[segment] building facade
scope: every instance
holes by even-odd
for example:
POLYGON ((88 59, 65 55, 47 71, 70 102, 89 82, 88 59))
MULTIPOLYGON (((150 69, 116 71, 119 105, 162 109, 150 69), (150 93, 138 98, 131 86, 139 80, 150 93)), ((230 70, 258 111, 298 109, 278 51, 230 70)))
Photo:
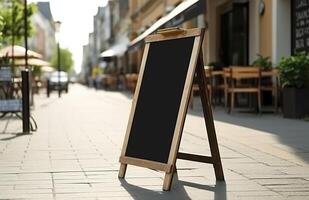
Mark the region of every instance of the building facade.
POLYGON ((112 1, 108 3, 111 5, 112 19, 112 27, 111 44, 109 49, 113 50, 114 54, 112 59, 114 67, 115 68, 117 68, 115 73, 122 73, 127 66, 128 60, 126 52, 129 44, 129 29, 130 25, 129 10, 129 1, 127 0, 118 0, 116 1, 112 1))
POLYGON ((92 67, 99 66, 104 68, 108 67, 106 71, 116 70, 121 71, 127 64, 127 57, 126 52, 129 41, 128 36, 130 26, 129 9, 129 0, 117 0, 115 1, 109 1, 106 6, 98 8, 98 12, 94 17, 93 24, 94 22, 94 30, 91 37, 87 45, 84 49, 83 64, 82 68, 89 68, 82 71, 85 72, 85 76, 91 76, 92 67))
POLYGON ((37 5, 38 11, 34 13, 32 19, 31 19, 35 28, 35 30, 34 34, 29 40, 29 48, 41 54, 42 55, 44 60, 49 61, 50 61, 52 54, 56 47, 55 33, 54 22, 51 12, 49 2, 38 2, 37 5))
POLYGON ((92 33, 89 33, 88 42, 88 44, 83 47, 83 49, 82 72, 81 78, 84 82, 88 82, 91 78, 92 69, 97 66, 99 66, 101 61, 100 58, 100 53, 105 50, 109 48, 110 44, 110 40, 112 33, 111 18, 110 5, 108 4, 104 7, 98 7, 98 10, 96 14, 93 18, 93 24, 94 29, 92 33))
POLYGON ((94 52, 97 59, 96 64, 99 64, 99 56, 101 52, 107 49, 110 45, 110 41, 109 41, 112 35, 111 19, 110 6, 108 5, 104 7, 99 7, 97 13, 94 17, 94 21, 93 19, 94 25, 94 33, 93 31, 94 39, 94 52))
MULTIPOLYGON (((293 26, 291 21, 292 17, 293 0, 201 0, 196 3, 192 0, 130 0, 130 15, 132 23, 130 34, 131 41, 133 41, 144 33, 148 31, 152 25, 163 17, 167 15, 181 4, 186 2, 193 1, 192 6, 161 26, 161 28, 176 26, 186 28, 204 27, 206 29, 203 47, 204 62, 206 66, 209 62, 219 62, 224 66, 239 65, 243 66, 252 64, 259 54, 265 57, 269 57, 276 66, 282 57, 291 55, 292 51, 292 32, 293 26)), ((142 57, 143 45, 133 45, 133 47, 129 48, 130 64, 139 66, 142 57)), ((308 1, 295 1, 294 8, 307 5, 308 1)), ((294 41, 299 45, 306 43, 303 41, 294 41)))
POLYGON ((200 27, 206 30, 202 48, 205 66, 212 62, 218 62, 225 66, 229 66, 233 65, 244 66, 251 65, 258 55, 265 57, 269 57, 275 66, 279 63, 280 59, 285 56, 290 56, 296 48, 306 48, 309 44, 305 29, 301 25, 307 22, 299 21, 304 16, 308 16, 302 13, 309 9, 309 5, 308 1, 278 0, 163 0, 135 0, 119 1, 109 1, 106 7, 99 9, 97 14, 94 18, 94 24, 95 26, 92 38, 88 45, 88 51, 97 57, 90 62, 83 62, 93 65, 97 64, 102 56, 102 52, 117 52, 113 56, 115 60, 112 64, 123 69, 124 73, 138 73, 143 53, 143 39, 148 35, 152 33, 159 28, 175 27, 192 28, 200 27), (178 12, 167 21, 162 20, 164 16, 170 16, 176 11, 178 12), (128 46, 126 52, 119 44, 124 44, 128 46), (186 8, 181 10, 185 4, 186 8))

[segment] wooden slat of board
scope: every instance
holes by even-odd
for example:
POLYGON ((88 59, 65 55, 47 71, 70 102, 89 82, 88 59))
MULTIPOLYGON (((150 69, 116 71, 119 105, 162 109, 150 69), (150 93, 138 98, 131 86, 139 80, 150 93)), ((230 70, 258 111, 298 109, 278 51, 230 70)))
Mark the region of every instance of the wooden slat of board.
MULTIPOLYGON (((186 81, 183 92, 183 94, 179 111, 176 125, 175 129, 171 148, 169 156, 168 164, 172 165, 172 166, 176 164, 177 155, 181 139, 182 132, 186 115, 188 105, 189 101, 189 98, 192 86, 193 79, 195 72, 197 61, 197 60, 201 45, 201 36, 199 36, 195 38, 195 39, 191 56, 191 58, 187 74, 186 81)), ((170 173, 166 173, 165 176, 163 184, 163 190, 167 191, 170 190, 171 184, 173 177, 173 171, 170 173)), ((200 34, 202 33, 200 30, 200 34)))
POLYGON ((199 155, 186 153, 179 152, 177 156, 178 159, 188 160, 193 161, 205 163, 209 163, 213 164, 213 162, 214 162, 212 157, 199 155))
POLYGON ((146 43, 153 42, 163 41, 166 40, 177 39, 189 37, 200 36, 202 31, 198 28, 195 29, 187 30, 182 31, 184 32, 175 31, 175 35, 174 33, 173 35, 171 30, 169 33, 163 34, 156 34, 148 36, 145 40, 146 43))
POLYGON ((154 169, 166 172, 167 173, 171 173, 172 169, 172 165, 161 163, 158 162, 141 159, 129 157, 123 156, 120 157, 120 162, 126 164, 134 165, 137 166, 144 167, 152 169, 154 169))
POLYGON ((190 37, 180 39, 149 43, 150 45, 142 83, 139 94, 133 120, 125 156, 149 160, 167 164, 169 156, 182 98, 184 88, 190 63, 195 37, 190 37))
POLYGON ((145 47, 144 51, 143 58, 141 65, 140 71, 137 83, 136 88, 132 102, 132 105, 130 113, 129 120, 127 126, 125 137, 122 149, 121 156, 124 156, 126 151, 129 139, 131 129, 134 116, 134 112, 136 108, 137 101, 139 94, 141 86, 141 84, 145 68, 146 62, 150 44, 146 44, 145 47))
POLYGON ((118 175, 119 178, 124 178, 126 173, 127 168, 127 164, 121 163, 118 175))
POLYGON ((199 50, 201 36, 195 38, 193 49, 187 75, 186 81, 183 92, 180 108, 178 114, 176 126, 174 132, 173 140, 168 162, 170 164, 171 164, 175 163, 177 156, 178 148, 180 143, 182 131, 186 114, 187 109, 187 105, 189 101, 189 95, 191 91, 192 84, 196 66, 199 50))
POLYGON ((222 167, 221 159, 219 151, 219 148, 217 140, 214 122, 212 111, 207 88, 206 83, 206 77, 204 74, 204 70, 202 52, 200 52, 197 65, 197 70, 199 89, 200 87, 200 93, 203 111, 206 127, 209 144, 215 172, 216 178, 217 180, 224 181, 224 175, 222 167))

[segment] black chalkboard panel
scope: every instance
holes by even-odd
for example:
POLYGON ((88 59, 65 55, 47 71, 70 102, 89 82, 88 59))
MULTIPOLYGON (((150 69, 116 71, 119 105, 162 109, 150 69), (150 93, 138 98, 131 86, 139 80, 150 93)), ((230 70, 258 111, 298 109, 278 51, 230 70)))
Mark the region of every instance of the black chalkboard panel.
POLYGON ((195 37, 188 37, 186 38, 176 39, 165 41, 152 42, 150 45, 145 67, 144 73, 138 97, 131 129, 125 156, 131 157, 163 163, 167 163, 169 155, 175 127, 188 70, 195 37))
POLYGON ((300 52, 304 51, 309 52, 309 0, 293 0, 291 1, 292 5, 292 53, 295 54, 296 52, 300 52))

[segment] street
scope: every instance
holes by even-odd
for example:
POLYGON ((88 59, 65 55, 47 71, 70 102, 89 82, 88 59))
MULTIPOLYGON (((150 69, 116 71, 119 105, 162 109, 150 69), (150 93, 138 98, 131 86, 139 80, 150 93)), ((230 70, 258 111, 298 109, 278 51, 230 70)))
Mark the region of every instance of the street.
MULTIPOLYGON (((179 200, 183 199, 246 200, 280 200, 284 199, 295 200, 305 200, 309 198, 309 121, 284 119, 281 115, 243 113, 235 112, 231 115, 226 114, 222 107, 216 107, 214 111, 215 123, 226 182, 216 182, 212 165, 179 160, 177 162, 177 174, 174 178, 171 191, 167 192, 162 191, 164 173, 139 167, 128 166, 126 178, 122 180, 118 179, 119 158, 128 120, 132 98, 132 94, 128 92, 107 91, 90 89, 80 85, 70 85, 69 93, 63 93, 60 99, 55 91, 49 98, 46 97, 45 90, 35 97, 35 104, 32 114, 38 125, 38 131, 28 135, 20 134, 22 128, 21 121, 15 117, 6 116, 0 120, 0 199, 132 199, 141 200, 172 199, 179 200)), ((186 119, 180 150, 184 152, 196 153, 203 155, 210 155, 205 126, 200 102, 196 96, 194 109, 190 109, 186 119)))

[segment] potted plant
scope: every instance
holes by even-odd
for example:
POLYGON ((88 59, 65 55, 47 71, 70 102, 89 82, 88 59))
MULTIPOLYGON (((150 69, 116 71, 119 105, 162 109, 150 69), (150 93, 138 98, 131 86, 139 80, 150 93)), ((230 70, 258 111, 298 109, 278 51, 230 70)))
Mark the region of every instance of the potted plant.
POLYGON ((252 64, 252 66, 260 67, 263 70, 271 70, 272 68, 272 62, 270 61, 270 57, 263 57, 262 55, 258 54, 257 53, 257 58, 252 64))
MULTIPOLYGON (((257 58, 253 61, 252 66, 254 67, 258 67, 263 71, 270 71, 273 69, 271 59, 270 61, 270 57, 267 56, 265 57, 260 54, 257 54, 257 58)), ((268 105, 277 104, 273 102, 276 101, 275 95, 271 90, 267 89, 266 90, 262 90, 262 104, 264 105, 268 105)), ((264 77, 261 77, 261 85, 263 85, 269 88, 272 87, 273 83, 272 76, 268 76, 264 77)))
POLYGON ((304 53, 300 53, 293 56, 285 58, 282 58, 279 65, 280 75, 281 84, 283 88, 283 95, 282 99, 283 107, 283 116, 289 118, 302 118, 309 115, 309 103, 308 105, 309 99, 309 58, 308 54, 304 53))
POLYGON ((224 65, 222 62, 218 61, 216 61, 208 63, 208 66, 213 67, 211 68, 215 71, 218 71, 223 69, 224 65))

